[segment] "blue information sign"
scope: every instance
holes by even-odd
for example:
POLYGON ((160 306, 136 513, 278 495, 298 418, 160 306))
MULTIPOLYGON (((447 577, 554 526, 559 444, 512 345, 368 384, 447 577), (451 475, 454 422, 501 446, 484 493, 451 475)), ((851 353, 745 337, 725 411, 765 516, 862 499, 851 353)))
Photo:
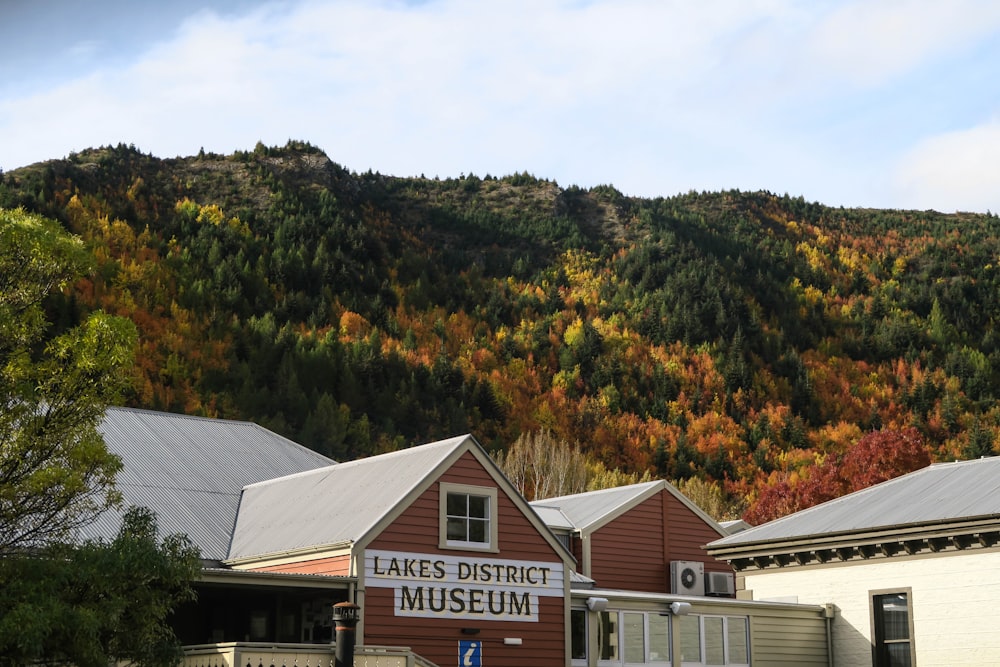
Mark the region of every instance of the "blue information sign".
POLYGON ((482 642, 477 640, 459 640, 459 667, 482 667, 482 642))

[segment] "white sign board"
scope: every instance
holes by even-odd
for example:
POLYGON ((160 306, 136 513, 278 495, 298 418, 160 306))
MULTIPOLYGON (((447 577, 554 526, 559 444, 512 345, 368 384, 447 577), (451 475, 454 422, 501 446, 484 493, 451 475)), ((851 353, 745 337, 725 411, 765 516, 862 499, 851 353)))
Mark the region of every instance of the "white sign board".
POLYGON ((393 588, 395 615, 415 617, 537 622, 540 597, 563 597, 564 568, 562 562, 546 562, 462 557, 443 555, 368 550, 365 554, 365 586, 393 588))

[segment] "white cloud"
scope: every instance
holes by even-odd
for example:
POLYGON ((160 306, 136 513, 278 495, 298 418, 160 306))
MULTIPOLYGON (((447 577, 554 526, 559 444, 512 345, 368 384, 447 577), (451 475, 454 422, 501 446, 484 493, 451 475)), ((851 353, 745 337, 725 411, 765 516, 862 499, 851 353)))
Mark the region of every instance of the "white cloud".
POLYGON ((952 212, 957 210, 983 212, 987 210, 1000 211, 1000 145, 1000 121, 994 121, 969 129, 947 133, 927 139, 902 158, 895 173, 895 183, 900 200, 907 202, 915 208, 952 212))
POLYGON ((348 168, 404 175, 501 174, 524 170, 568 184, 612 183, 630 194, 652 196, 694 189, 765 188, 845 205, 869 205, 873 188, 889 192, 886 173, 895 155, 872 152, 914 145, 935 123, 911 131, 908 117, 899 117, 893 143, 866 135, 886 120, 872 112, 899 101, 878 97, 925 64, 952 58, 996 31, 1000 5, 964 0, 945 3, 894 0, 825 3, 794 0, 705 0, 699 3, 634 0, 476 2, 443 0, 419 3, 306 0, 265 5, 236 17, 199 12, 132 60, 123 60, 39 94, 0 101, 0 166, 6 169, 95 145, 126 142, 163 157, 196 153, 200 147, 222 153, 295 139, 310 140, 348 168))
POLYGON ((834 80, 854 85, 867 86, 883 83, 892 77, 904 74, 933 58, 963 49, 997 30, 1000 25, 1000 4, 982 0, 950 0, 946 2, 931 0, 857 0, 850 2, 835 3, 830 14, 815 16, 819 20, 811 28, 802 46, 805 57, 803 62, 834 80))

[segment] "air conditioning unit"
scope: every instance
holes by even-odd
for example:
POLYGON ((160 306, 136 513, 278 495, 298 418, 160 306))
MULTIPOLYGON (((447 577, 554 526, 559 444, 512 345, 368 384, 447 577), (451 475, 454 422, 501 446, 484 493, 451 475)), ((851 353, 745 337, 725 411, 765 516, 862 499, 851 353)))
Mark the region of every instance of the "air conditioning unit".
POLYGON ((670 567, 671 573, 672 593, 677 594, 703 596, 705 593, 704 564, 696 561, 672 561, 670 567))
POLYGON ((733 596, 735 593, 734 578, 734 574, 722 572, 709 572, 706 576, 705 581, 706 595, 719 597, 728 596, 733 596))

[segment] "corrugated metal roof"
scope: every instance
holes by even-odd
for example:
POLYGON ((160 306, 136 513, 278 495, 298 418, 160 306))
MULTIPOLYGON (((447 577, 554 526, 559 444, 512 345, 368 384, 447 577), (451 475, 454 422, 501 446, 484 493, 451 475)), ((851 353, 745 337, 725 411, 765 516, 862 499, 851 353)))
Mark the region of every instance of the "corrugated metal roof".
MULTIPOLYGON (((236 517, 240 493, 244 486, 272 478, 331 465, 332 460, 251 422, 220 420, 125 408, 109 408, 99 429, 110 451, 121 457, 124 467, 118 477, 117 488, 123 494, 126 505, 142 505, 157 513, 161 534, 186 533, 201 550, 203 558, 218 560, 225 558, 236 517)), ((120 513, 109 512, 81 531, 81 538, 113 538, 120 524, 120 513)))
POLYGON ((533 501, 530 505, 538 511, 538 507, 557 508, 572 524, 578 530, 585 531, 593 525, 601 522, 604 518, 615 514, 623 507, 650 493, 655 489, 663 488, 665 483, 661 481, 649 482, 533 501))
POLYGON ((532 508, 543 522, 547 526, 551 529, 573 530, 575 526, 571 520, 563 513, 559 507, 552 507, 540 504, 546 501, 538 501, 538 503, 531 503, 532 508))
POLYGON ((475 442, 469 434, 450 439, 250 485, 244 489, 229 554, 229 560, 273 554, 316 546, 337 544, 356 541, 364 535, 453 452, 467 441, 475 442))
POLYGON ((745 544, 786 540, 814 536, 876 530, 899 526, 915 525, 1000 515, 1000 456, 969 461, 934 464, 928 467, 715 541, 709 547, 735 546, 745 544))

